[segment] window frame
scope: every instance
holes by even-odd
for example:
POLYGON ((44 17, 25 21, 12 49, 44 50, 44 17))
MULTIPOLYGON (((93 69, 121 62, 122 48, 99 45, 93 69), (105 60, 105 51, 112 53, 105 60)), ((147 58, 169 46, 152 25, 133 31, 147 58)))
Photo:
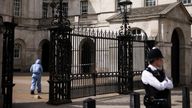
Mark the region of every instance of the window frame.
POLYGON ((155 0, 145 0, 145 4, 144 2, 145 7, 147 7, 156 6, 157 5, 157 1, 155 0))
POLYGON ((81 0, 80 3, 80 14, 83 15, 87 15, 88 13, 88 9, 89 5, 87 4, 89 4, 87 0, 81 0))
POLYGON ((120 10, 119 1, 121 0, 115 0, 116 4, 115 2, 115 9, 116 11, 120 10))
POLYGON ((43 0, 42 7, 42 18, 47 18, 48 14, 48 5, 49 3, 48 2, 43 0))
POLYGON ((145 41, 147 39, 147 35, 145 31, 139 28, 132 28, 131 30, 133 37, 137 40, 141 41, 145 41))
MULTIPOLYGON (((42 18, 46 18, 50 17, 50 10, 49 5, 50 1, 48 0, 43 0, 42 7, 42 18)), ((68 7, 69 9, 68 4, 68 2, 63 1, 62 6, 63 4, 63 8, 64 12, 63 10, 64 13, 63 14, 67 17, 69 12, 68 7)))
POLYGON ((22 0, 13 0, 13 15, 17 17, 20 17, 22 14, 22 0))
POLYGON ((192 0, 182 0, 182 2, 184 5, 191 4, 192 4, 192 0), (185 2, 184 3, 184 1, 185 1, 185 2))
POLYGON ((63 13, 67 18, 69 11, 69 6, 68 2, 63 2, 63 12, 65 13, 63 13))
POLYGON ((16 43, 14 46, 14 56, 13 54, 14 58, 15 59, 20 59, 21 55, 22 48, 21 44, 16 43))

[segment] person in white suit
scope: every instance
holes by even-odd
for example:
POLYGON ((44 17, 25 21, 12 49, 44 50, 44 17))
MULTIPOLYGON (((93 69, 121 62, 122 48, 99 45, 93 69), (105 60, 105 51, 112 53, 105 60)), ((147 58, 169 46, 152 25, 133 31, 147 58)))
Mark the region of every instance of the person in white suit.
POLYGON ((31 90, 31 94, 35 94, 34 93, 37 85, 37 92, 40 93, 41 93, 41 75, 43 71, 43 70, 40 59, 37 59, 35 63, 31 66, 30 71, 32 74, 31 90))

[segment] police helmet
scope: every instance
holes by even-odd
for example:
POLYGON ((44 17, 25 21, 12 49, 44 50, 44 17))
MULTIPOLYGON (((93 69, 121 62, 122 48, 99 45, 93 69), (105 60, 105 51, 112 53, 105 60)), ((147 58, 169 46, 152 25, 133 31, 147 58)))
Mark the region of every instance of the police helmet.
POLYGON ((153 60, 159 58, 164 58, 161 51, 157 48, 155 47, 154 47, 149 51, 148 56, 148 60, 153 60))

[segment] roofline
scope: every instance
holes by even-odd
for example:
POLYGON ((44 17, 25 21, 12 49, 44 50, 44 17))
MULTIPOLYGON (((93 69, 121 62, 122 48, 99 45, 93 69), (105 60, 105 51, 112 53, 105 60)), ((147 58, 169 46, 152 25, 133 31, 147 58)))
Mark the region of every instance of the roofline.
POLYGON ((174 5, 169 6, 160 13, 161 14, 167 14, 172 11, 175 7, 179 5, 182 6, 182 7, 186 13, 186 15, 187 15, 190 22, 192 23, 192 18, 190 14, 187 10, 186 8, 181 1, 180 2, 176 2, 176 4, 174 5))
POLYGON ((185 12, 186 12, 190 22, 192 23, 192 18, 190 14, 182 2, 180 4, 183 8, 185 12))
MULTIPOLYGON (((162 11, 159 13, 155 14, 151 14, 137 15, 131 15, 129 16, 130 20, 129 18, 130 22, 132 20, 139 20, 137 19, 141 20, 155 18, 162 18, 167 17, 165 15, 167 14, 177 6, 179 5, 182 6, 182 7, 187 14, 185 15, 187 15, 190 22, 191 24, 192 22, 192 17, 191 16, 185 7, 182 2, 174 2, 176 3, 171 3, 175 5, 171 5, 171 4, 162 11)), ((118 22, 122 21, 122 18, 120 18, 116 19, 118 18, 111 19, 114 17, 118 15, 119 14, 116 14, 112 16, 107 19, 105 20, 109 22, 114 22, 112 21, 118 22)))

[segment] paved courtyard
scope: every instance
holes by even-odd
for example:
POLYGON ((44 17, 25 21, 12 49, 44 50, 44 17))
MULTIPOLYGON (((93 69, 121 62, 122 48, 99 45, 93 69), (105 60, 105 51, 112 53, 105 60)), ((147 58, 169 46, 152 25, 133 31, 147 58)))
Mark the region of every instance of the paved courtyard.
MULTIPOLYGON (((49 87, 47 82, 48 78, 48 76, 43 76, 42 79, 42 91, 44 91, 40 94, 38 95, 42 98, 40 99, 36 99, 34 95, 30 95, 30 89, 31 77, 28 75, 23 76, 17 75, 18 76, 14 76, 14 83, 16 83, 13 94, 13 99, 14 105, 13 103, 13 108, 51 108, 55 107, 60 108, 82 108, 83 100, 87 99, 88 98, 83 98, 71 100, 73 101, 73 103, 64 105, 54 106, 46 104, 46 103, 48 100, 48 91, 49 87)), ((95 96, 90 97, 96 99, 97 108, 129 108, 129 95, 119 95, 115 93, 111 94, 101 95, 95 97, 95 96)), ((174 89, 172 92, 172 108, 182 108, 182 100, 181 89, 174 89)), ((139 92, 141 95, 141 108, 144 108, 143 103, 143 98, 144 90, 138 90, 135 92, 139 92)), ((192 91, 190 95, 192 97, 192 91)), ((191 100, 192 103, 192 98, 191 100)))

